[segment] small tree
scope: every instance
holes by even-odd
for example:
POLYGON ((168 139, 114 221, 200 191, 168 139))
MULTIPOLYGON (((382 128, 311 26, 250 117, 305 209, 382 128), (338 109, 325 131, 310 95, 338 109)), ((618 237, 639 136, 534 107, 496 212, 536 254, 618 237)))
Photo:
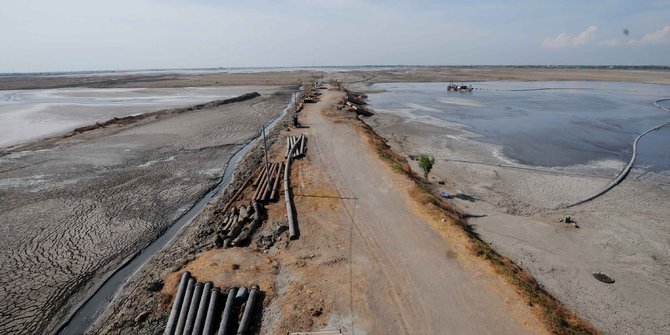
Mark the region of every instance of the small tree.
POLYGON ((418 159, 418 163, 419 167, 423 170, 424 174, 424 178, 426 179, 428 178, 428 174, 430 173, 435 162, 435 160, 433 157, 423 154, 421 154, 418 159))

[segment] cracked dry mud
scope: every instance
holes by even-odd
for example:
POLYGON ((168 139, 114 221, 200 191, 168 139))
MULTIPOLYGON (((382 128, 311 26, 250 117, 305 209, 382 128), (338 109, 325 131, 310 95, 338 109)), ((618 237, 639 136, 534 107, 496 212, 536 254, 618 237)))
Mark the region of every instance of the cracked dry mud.
POLYGON ((97 137, 70 138, 40 150, 11 153, 0 158, 0 296, 0 334, 33 334, 53 332, 75 306, 88 296, 103 277, 153 240, 219 180, 230 157, 245 143, 257 135, 261 128, 280 113, 290 98, 291 90, 286 88, 265 88, 260 98, 182 114, 148 123, 101 132, 97 137))

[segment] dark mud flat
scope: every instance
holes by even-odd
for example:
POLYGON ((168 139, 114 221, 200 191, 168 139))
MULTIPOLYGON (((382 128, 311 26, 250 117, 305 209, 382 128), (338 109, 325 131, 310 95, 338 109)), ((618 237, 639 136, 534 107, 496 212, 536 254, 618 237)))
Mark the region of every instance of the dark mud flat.
POLYGON ((87 297, 106 275, 153 240, 220 180, 226 163, 234 153, 259 132, 262 126, 278 116, 289 101, 292 89, 277 89, 250 100, 198 110, 135 126, 110 129, 95 129, 96 135, 74 136, 37 150, 11 153, 0 158, 0 266, 0 312, 0 333, 15 334, 52 333, 80 301, 87 297))

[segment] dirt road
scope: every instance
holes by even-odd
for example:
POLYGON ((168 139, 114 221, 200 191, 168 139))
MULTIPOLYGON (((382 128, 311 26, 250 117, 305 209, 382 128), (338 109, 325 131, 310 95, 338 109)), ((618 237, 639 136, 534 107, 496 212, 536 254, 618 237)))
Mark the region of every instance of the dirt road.
MULTIPOLYGON (((309 127, 310 138, 314 141, 312 154, 316 164, 320 165, 337 191, 350 221, 340 223, 351 227, 350 248, 351 269, 363 269, 367 284, 366 308, 372 314, 370 318, 359 319, 363 324, 354 326, 353 329, 364 329, 370 333, 455 334, 475 333, 516 334, 543 332, 541 326, 530 314, 522 302, 510 288, 499 284, 491 274, 462 261, 468 257, 457 256, 444 239, 412 208, 411 201, 406 194, 407 183, 378 158, 361 134, 338 118, 342 111, 328 111, 327 107, 340 97, 340 92, 324 91, 321 102, 308 108, 304 113, 303 120, 309 127)), ((356 314, 357 305, 352 302, 352 314, 356 314)))

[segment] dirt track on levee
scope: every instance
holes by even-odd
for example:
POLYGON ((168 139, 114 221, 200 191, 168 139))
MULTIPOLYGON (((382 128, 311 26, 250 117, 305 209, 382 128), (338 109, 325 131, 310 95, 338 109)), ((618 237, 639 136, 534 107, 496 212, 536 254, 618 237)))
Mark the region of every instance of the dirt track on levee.
POLYGON ((342 93, 330 91, 323 96, 323 104, 307 112, 305 118, 309 126, 308 137, 313 139, 311 164, 325 173, 330 187, 335 190, 341 207, 340 218, 330 218, 351 230, 349 260, 363 295, 358 299, 354 296, 353 312, 360 323, 356 328, 370 334, 422 334, 459 333, 484 334, 488 333, 505 334, 537 333, 544 331, 530 310, 511 288, 499 282, 479 259, 464 254, 448 242, 428 223, 431 219, 424 217, 407 192, 409 184, 380 159, 366 140, 352 125, 352 116, 329 107, 342 93))

